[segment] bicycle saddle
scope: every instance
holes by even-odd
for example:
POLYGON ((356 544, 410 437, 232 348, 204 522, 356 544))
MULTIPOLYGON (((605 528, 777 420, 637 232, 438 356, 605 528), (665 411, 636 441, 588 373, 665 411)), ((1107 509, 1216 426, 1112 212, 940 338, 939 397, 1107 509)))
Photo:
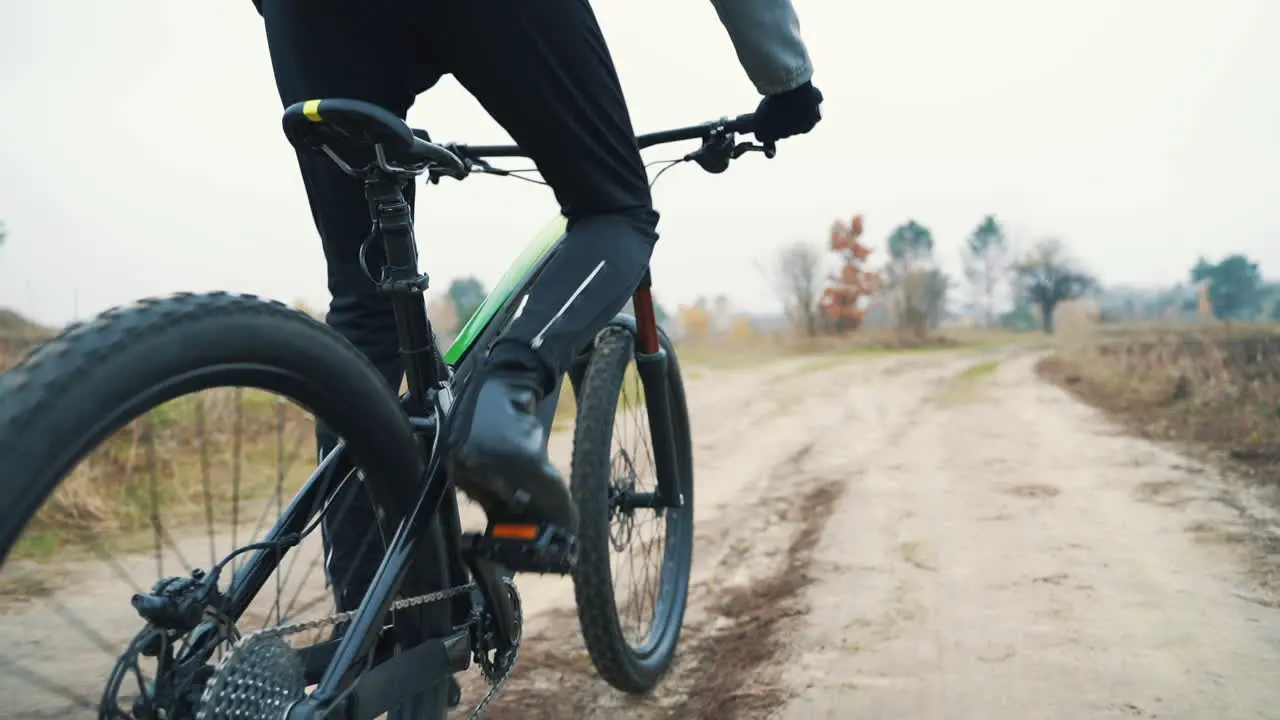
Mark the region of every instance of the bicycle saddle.
POLYGON ((374 147, 380 145, 387 164, 407 169, 420 168, 427 164, 441 162, 441 148, 416 135, 410 127, 393 113, 375 104, 355 99, 327 98, 294 103, 283 112, 283 129, 290 142, 299 149, 315 150, 325 146, 354 168, 358 169, 374 160, 374 147))

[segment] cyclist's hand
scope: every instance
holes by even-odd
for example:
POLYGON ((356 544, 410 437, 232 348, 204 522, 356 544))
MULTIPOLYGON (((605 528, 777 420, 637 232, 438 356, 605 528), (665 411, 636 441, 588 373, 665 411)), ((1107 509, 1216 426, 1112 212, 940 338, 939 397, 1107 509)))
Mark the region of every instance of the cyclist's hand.
POLYGON ((823 100, 822 93, 809 81, 800 86, 788 91, 764 97, 756 110, 756 138, 762 142, 770 142, 809 132, 821 119, 820 105, 823 100))

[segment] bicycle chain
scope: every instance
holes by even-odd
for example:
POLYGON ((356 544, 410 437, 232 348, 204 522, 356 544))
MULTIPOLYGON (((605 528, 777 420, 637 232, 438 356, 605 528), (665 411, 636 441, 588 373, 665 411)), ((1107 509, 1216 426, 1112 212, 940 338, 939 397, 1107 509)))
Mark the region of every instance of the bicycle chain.
MULTIPOLYGON (((262 639, 271 637, 279 638, 315 629, 334 626, 354 618, 359 610, 352 610, 315 619, 263 629, 240 637, 229 652, 224 656, 214 674, 215 678, 236 655, 235 650, 262 639)), ((490 687, 484 696, 468 716, 469 720, 479 720, 488 705, 501 691, 514 668, 519 644, 518 640, 496 679, 485 674, 490 687)), ((431 603, 445 601, 478 588, 473 582, 469 584, 427 594, 401 599, 392 603, 389 610, 396 611, 431 603)), ((216 683, 211 682, 207 684, 201 700, 202 707, 199 717, 206 717, 204 709, 214 698, 209 696, 216 683)), ((504 582, 514 593, 514 583, 508 578, 504 578, 504 582)))

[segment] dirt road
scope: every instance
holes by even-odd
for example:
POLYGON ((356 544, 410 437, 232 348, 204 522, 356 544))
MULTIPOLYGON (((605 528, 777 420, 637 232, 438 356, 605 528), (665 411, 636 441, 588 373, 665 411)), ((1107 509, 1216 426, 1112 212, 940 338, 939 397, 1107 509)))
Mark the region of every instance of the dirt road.
MULTIPOLYGON (((728 369, 693 366, 688 369, 695 436, 697 541, 690 607, 677 665, 654 696, 636 700, 610 690, 595 677, 578 635, 570 580, 538 577, 519 578, 528 622, 517 673, 487 717, 520 720, 579 718, 982 718, 1280 718, 1280 609, 1248 579, 1249 539, 1275 526, 1273 517, 1211 471, 1162 449, 1123 435, 1098 415, 1035 378, 1031 356, 957 351, 890 356, 790 359, 728 369)), ((38 644, 62 617, 46 609, 10 606, 0 617, 7 657, 38 644)), ((54 591, 62 605, 101 603, 119 587, 106 573, 86 592, 54 591)), ((0 716, 8 716, 24 680, 0 668, 0 716)), ((569 435, 561 432, 553 441, 554 456, 567 460, 569 435)), ((466 700, 478 699, 469 682, 466 700)))
POLYGON ((1036 380, 1031 356, 993 357, 947 352, 848 361, 795 361, 762 369, 774 379, 753 387, 750 373, 719 375, 696 392, 698 555, 681 661, 656 697, 636 702, 601 687, 578 640, 567 587, 525 592, 534 616, 519 675, 493 713, 500 718, 882 718, 1280 718, 1280 610, 1249 581, 1242 551, 1249 535, 1274 527, 1274 518, 1203 466, 1126 435, 1058 389, 1036 380))

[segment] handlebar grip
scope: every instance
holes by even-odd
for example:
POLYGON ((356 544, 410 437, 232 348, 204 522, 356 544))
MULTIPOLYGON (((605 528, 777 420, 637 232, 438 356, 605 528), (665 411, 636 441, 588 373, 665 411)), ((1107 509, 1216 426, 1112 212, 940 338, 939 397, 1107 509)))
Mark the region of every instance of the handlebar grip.
POLYGON ((754 134, 756 125, 754 113, 746 113, 738 116, 728 123, 728 129, 734 133, 743 134, 754 134))

